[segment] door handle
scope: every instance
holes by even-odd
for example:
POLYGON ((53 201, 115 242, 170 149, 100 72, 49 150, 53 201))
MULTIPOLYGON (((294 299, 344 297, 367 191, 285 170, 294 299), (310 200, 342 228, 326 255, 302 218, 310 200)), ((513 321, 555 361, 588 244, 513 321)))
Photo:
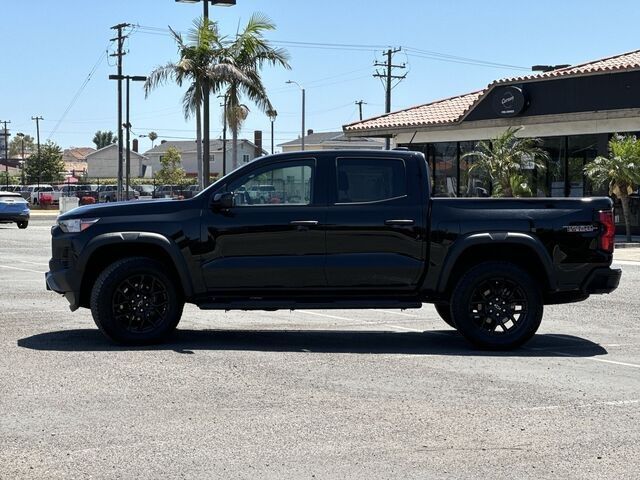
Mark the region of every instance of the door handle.
POLYGON ((302 226, 313 226, 318 225, 319 222, 315 220, 298 220, 296 221, 291 221, 290 223, 291 225, 302 226))
POLYGON ((408 219, 388 219, 390 220, 385 220, 385 225, 396 225, 403 226, 414 225, 414 220, 408 219))

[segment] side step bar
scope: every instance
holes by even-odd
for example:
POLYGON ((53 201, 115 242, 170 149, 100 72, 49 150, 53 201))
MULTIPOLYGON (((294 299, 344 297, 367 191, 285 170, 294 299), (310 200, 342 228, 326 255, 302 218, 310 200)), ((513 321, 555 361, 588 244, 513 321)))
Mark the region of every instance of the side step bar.
POLYGON ((400 309, 421 308, 423 303, 417 300, 377 299, 347 300, 332 300, 310 299, 309 301, 284 299, 280 300, 264 299, 221 299, 217 301, 198 303, 199 308, 205 310, 265 310, 269 311, 278 310, 317 309, 400 309))

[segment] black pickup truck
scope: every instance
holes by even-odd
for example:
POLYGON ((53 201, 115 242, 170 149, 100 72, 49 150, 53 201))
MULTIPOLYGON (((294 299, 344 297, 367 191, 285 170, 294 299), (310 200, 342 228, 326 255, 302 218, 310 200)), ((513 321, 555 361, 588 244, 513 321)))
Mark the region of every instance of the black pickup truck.
POLYGON ((586 300, 590 294, 609 293, 617 287, 622 272, 610 268, 615 236, 610 198, 557 199, 431 198, 428 166, 422 153, 403 151, 307 151, 262 157, 231 173, 191 199, 84 206, 60 216, 52 232, 52 257, 46 279, 48 289, 64 294, 73 309, 90 308, 97 327, 111 340, 129 345, 162 341, 177 327, 185 301, 204 309, 239 310, 385 308, 420 308, 423 303, 434 303, 441 318, 477 347, 496 349, 514 348, 531 338, 540 324, 544 305, 586 300), (250 193, 255 185, 273 185, 268 200, 257 201, 250 193))

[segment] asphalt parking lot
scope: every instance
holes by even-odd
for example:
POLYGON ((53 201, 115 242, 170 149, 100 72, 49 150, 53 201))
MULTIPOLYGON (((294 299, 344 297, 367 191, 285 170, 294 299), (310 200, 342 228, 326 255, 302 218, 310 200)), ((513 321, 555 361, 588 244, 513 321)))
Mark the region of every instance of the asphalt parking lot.
POLYGON ((624 272, 620 288, 610 296, 595 296, 584 303, 547 307, 540 333, 525 347, 514 352, 492 353, 473 350, 440 320, 432 306, 406 311, 356 310, 209 313, 188 305, 173 343, 157 347, 123 348, 106 343, 85 309, 71 314, 64 299, 44 289, 44 274, 50 254, 49 229, 53 219, 34 219, 27 230, 0 224, 0 478, 456 478, 532 479, 549 478, 638 479, 640 463, 640 264, 629 251, 618 254, 624 272))

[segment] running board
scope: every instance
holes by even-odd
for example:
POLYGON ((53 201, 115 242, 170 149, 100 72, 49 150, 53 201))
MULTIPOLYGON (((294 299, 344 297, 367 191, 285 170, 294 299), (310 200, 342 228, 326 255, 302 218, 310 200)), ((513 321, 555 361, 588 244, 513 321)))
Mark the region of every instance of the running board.
POLYGON ((322 301, 318 299, 302 300, 280 300, 258 299, 219 299, 221 300, 211 302, 199 303, 198 307, 203 310, 264 310, 268 311, 281 310, 312 309, 399 309, 422 308, 422 302, 415 300, 395 300, 373 299, 351 300, 332 300, 322 301))

